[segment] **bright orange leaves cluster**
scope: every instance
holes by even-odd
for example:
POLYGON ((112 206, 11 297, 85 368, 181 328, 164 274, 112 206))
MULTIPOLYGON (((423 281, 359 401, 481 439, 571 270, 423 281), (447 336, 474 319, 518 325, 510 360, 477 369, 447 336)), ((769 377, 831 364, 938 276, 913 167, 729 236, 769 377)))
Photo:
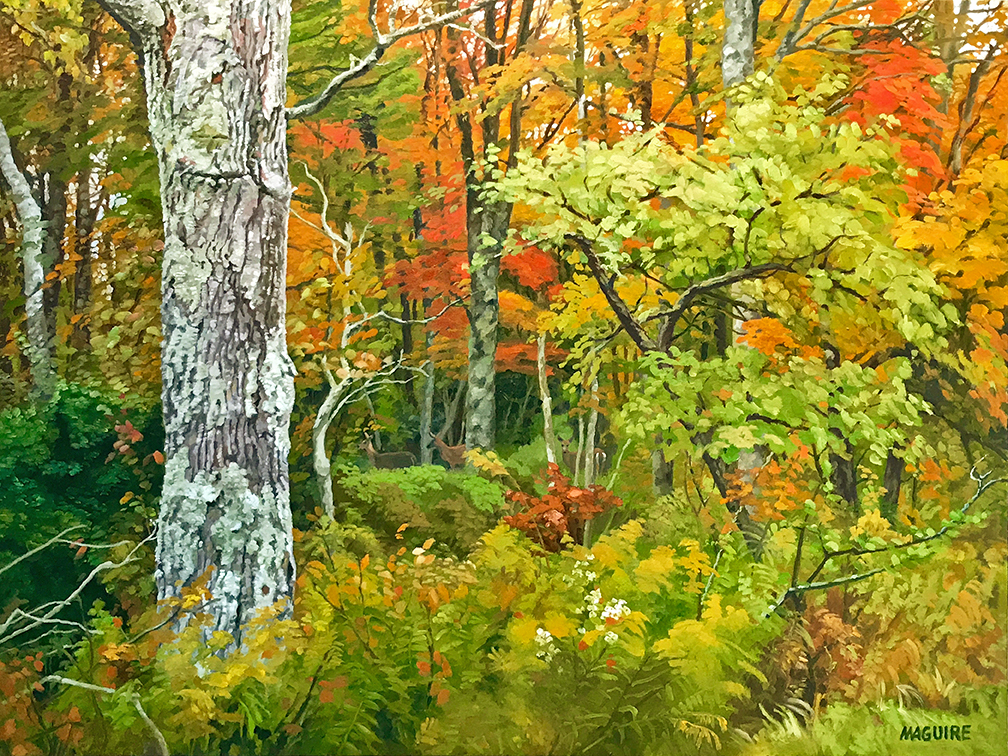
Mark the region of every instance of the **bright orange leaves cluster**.
POLYGON ((580 542, 583 536, 585 523, 613 508, 622 506, 622 500, 601 486, 594 485, 587 488, 577 488, 561 473, 557 464, 551 463, 548 468, 548 488, 545 495, 538 497, 519 491, 509 491, 506 495, 506 500, 521 507, 516 514, 503 518, 507 524, 521 531, 547 551, 555 553, 562 549, 564 536, 568 536, 575 542, 580 542))

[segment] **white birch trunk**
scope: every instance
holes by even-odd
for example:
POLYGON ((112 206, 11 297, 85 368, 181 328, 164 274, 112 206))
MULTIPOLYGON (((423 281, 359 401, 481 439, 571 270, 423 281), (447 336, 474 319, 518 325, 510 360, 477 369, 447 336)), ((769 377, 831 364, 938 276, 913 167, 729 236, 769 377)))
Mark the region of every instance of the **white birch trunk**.
POLYGON ((287 463, 294 368, 287 352, 285 336, 285 289, 287 226, 291 189, 287 173, 285 87, 290 16, 290 0, 207 0, 198 4, 173 0, 161 4, 143 0, 103 0, 103 4, 129 31, 143 66, 152 141, 159 160, 165 239, 162 279, 162 396, 166 435, 165 474, 156 547, 156 579, 159 599, 174 595, 209 570, 213 626, 240 639, 240 626, 262 608, 292 597, 295 577, 287 463))
POLYGON ((722 47, 722 82, 726 89, 742 81, 754 71, 754 40, 755 18, 758 7, 753 0, 724 0, 723 7, 726 25, 722 47))
POLYGON ((29 183, 15 163, 9 138, 2 120, 0 120, 0 171, 11 191, 22 228, 21 256, 23 271, 23 290, 25 297, 27 343, 27 354, 35 398, 44 401, 52 395, 55 382, 55 372, 52 362, 51 339, 43 303, 45 275, 43 261, 43 241, 44 237, 41 207, 32 194, 29 183))
POLYGON ((546 447, 547 462, 554 465, 557 461, 556 450, 556 438, 553 424, 552 403, 547 378, 546 369, 545 346, 546 336, 543 332, 537 339, 537 372, 544 424, 544 439, 546 447))
POLYGON ((598 403, 599 381, 597 375, 592 381, 590 393, 591 405, 587 427, 587 435, 584 462, 584 486, 589 486, 595 484, 595 454, 598 418, 598 403))

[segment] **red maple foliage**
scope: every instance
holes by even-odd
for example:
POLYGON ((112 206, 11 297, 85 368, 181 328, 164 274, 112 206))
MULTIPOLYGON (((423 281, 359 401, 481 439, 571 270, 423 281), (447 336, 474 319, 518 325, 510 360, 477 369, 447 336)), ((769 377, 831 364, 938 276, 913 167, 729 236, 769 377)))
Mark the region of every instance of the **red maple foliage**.
POLYGON ((583 539, 585 523, 600 514, 622 505, 622 500, 610 491, 601 486, 593 485, 587 488, 579 488, 572 485, 570 480, 561 473, 558 464, 550 463, 547 471, 548 482, 546 495, 538 497, 516 490, 508 491, 504 498, 520 506, 520 512, 504 518, 505 523, 514 528, 519 529, 548 552, 557 553, 564 547, 563 536, 569 533, 573 543, 580 543, 583 539))

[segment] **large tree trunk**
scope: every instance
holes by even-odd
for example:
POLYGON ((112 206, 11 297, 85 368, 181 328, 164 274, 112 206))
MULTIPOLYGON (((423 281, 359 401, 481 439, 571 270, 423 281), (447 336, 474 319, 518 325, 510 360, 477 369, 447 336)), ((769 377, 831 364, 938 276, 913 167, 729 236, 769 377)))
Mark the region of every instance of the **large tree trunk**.
POLYGON ((43 243, 44 237, 41 207, 31 192, 29 183, 16 164, 6 129, 0 119, 0 172, 11 191, 22 228, 21 256, 23 271, 23 290, 26 301, 27 354, 35 399, 47 400, 54 389, 55 373, 52 361, 50 332, 47 325, 43 303, 43 286, 45 276, 43 262, 43 243))
POLYGON ((295 574, 288 480, 289 425, 295 372, 285 344, 285 272, 290 185, 287 172, 285 94, 290 5, 283 0, 211 0, 198 4, 171 4, 167 17, 161 6, 139 0, 103 0, 129 31, 143 63, 152 140, 159 159, 165 235, 162 278, 162 396, 166 436, 164 485, 157 532, 156 577, 159 599, 169 597, 210 570, 212 627, 240 636, 240 628, 257 610, 292 596, 295 574))

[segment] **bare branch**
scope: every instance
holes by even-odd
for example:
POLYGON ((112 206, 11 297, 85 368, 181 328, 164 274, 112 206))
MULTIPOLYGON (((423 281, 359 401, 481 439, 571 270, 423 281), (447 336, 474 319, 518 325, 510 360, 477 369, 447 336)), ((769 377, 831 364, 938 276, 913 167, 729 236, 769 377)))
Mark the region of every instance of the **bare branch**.
POLYGON ((30 614, 19 609, 15 609, 0 626, 0 644, 5 644, 38 628, 56 624, 65 624, 65 621, 57 619, 56 615, 80 596, 89 584, 102 573, 139 560, 137 553, 146 543, 154 538, 154 532, 138 544, 120 561, 106 560, 94 568, 77 587, 65 599, 49 602, 33 609, 34 614, 30 614))
POLYGON ((44 550, 50 546, 61 541, 65 535, 76 530, 83 528, 83 525, 76 525, 67 528, 55 536, 45 543, 29 551, 0 568, 0 575, 19 563, 44 550))
POLYGON ((377 0, 369 0, 368 18, 375 44, 369 53, 359 60, 353 61, 350 67, 333 77, 320 93, 287 109, 287 120, 306 118, 316 114, 326 107, 339 90, 347 83, 366 74, 376 66, 388 48, 401 39, 445 26, 475 12, 477 8, 460 9, 448 13, 432 16, 426 11, 420 11, 418 23, 400 29, 396 29, 394 20, 390 22, 389 34, 383 33, 378 25, 377 14, 377 0))
POLYGON ((154 0, 98 0, 98 4, 132 36, 148 40, 152 38, 167 23, 162 5, 154 0))

